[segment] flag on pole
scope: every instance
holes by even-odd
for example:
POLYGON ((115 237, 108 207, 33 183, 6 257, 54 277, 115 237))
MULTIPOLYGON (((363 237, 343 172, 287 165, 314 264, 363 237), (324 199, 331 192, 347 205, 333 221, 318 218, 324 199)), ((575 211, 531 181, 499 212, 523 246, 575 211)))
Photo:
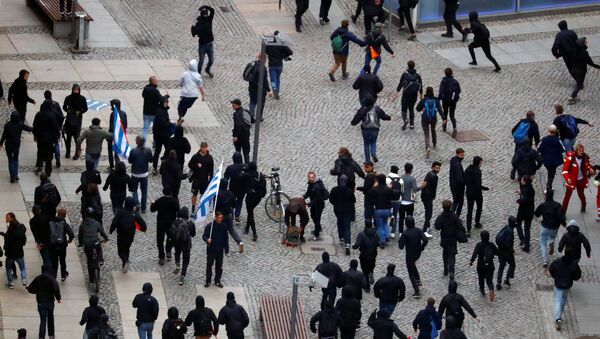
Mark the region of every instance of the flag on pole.
POLYGON ((114 116, 113 121, 114 125, 113 138, 113 149, 117 155, 119 155, 123 157, 128 158, 131 150, 129 144, 125 130, 120 117, 119 112, 116 106, 113 107, 114 116))
POLYGON ((222 161, 217 171, 211 180, 207 188, 203 194, 198 205, 194 218, 197 225, 201 225, 205 224, 209 213, 210 202, 217 196, 219 189, 221 179, 222 175, 222 167, 223 163, 222 161))

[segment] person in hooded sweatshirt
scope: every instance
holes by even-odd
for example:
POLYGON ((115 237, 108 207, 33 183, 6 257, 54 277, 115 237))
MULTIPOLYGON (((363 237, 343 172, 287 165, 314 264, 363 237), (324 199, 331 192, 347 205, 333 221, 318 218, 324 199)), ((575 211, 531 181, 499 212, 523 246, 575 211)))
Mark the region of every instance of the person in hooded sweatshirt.
POLYGON ((429 158, 431 153, 430 136, 431 133, 431 141, 433 148, 436 148, 437 140, 437 136, 435 128, 437 123, 437 115, 443 116, 442 106, 439 100, 434 93, 433 87, 426 87, 425 95, 417 105, 415 109, 419 112, 422 112, 421 117, 421 125, 424 133, 426 154, 426 158, 429 158))
POLYGON ((355 81, 352 86, 354 90, 358 90, 359 102, 363 108, 366 104, 365 100, 368 94, 376 101, 379 93, 383 90, 383 84, 379 77, 375 74, 371 73, 371 69, 370 65, 365 65, 359 75, 355 81))
POLYGON ((357 236, 355 243, 352 248, 359 250, 359 259, 362 272, 368 282, 367 288, 365 289, 368 294, 370 291, 370 285, 374 283, 373 271, 376 264, 377 250, 380 240, 375 230, 371 224, 366 224, 364 230, 360 232, 357 236))
POLYGON ((463 167, 462 162, 465 155, 465 151, 461 148, 456 148, 456 155, 450 159, 449 181, 453 204, 451 210, 459 216, 460 216, 464 202, 465 190, 465 176, 463 167))
POLYGON ((354 339, 355 337, 356 329, 359 328, 362 315, 360 300, 355 297, 350 286, 344 286, 342 290, 342 297, 336 302, 335 311, 337 314, 339 322, 340 336, 341 339, 354 339))
POLYGON ((312 333, 318 333, 318 339, 325 339, 338 338, 338 329, 340 325, 340 320, 339 316, 333 307, 334 303, 332 300, 327 300, 325 303, 323 308, 311 317, 310 322, 310 328, 312 333), (318 324, 318 330, 317 327, 317 322, 318 324))
POLYGON ((65 142, 66 148, 65 158, 70 158, 71 139, 75 145, 75 153, 72 160, 77 160, 80 155, 80 150, 77 141, 80 135, 82 123, 83 114, 87 112, 88 108, 86 98, 81 94, 81 90, 79 84, 74 84, 72 87, 72 91, 70 95, 65 97, 62 109, 66 112, 66 117, 64 123, 64 131, 66 138, 65 142))
POLYGON ((6 261, 5 261, 8 284, 7 283, 8 288, 13 289, 14 287, 13 280, 16 275, 12 269, 13 265, 17 262, 21 273, 21 279, 23 287, 27 287, 27 273, 24 256, 24 247, 27 241, 26 234, 26 227, 21 223, 17 219, 13 212, 8 212, 5 217, 5 220, 8 225, 6 232, 0 232, 0 236, 4 237, 4 253, 6 257, 6 261))
POLYGON ((137 309, 136 314, 136 321, 135 323, 138 330, 139 339, 151 339, 155 321, 157 320, 159 313, 159 304, 156 298, 152 296, 153 288, 152 284, 148 282, 143 284, 142 289, 143 293, 137 294, 133 300, 132 307, 137 309))
POLYGON ((567 255, 577 262, 579 262, 581 257, 581 245, 585 249, 587 258, 591 258, 591 249, 590 244, 586 236, 582 233, 580 233, 579 227, 576 221, 572 219, 568 222, 566 227, 567 231, 561 238, 559 244, 558 251, 561 252, 565 249, 565 255, 567 255))
POLYGON ((389 121, 392 118, 384 112, 379 106, 375 106, 375 99, 369 94, 367 94, 364 99, 364 105, 357 112, 354 116, 351 122, 352 127, 360 123, 361 131, 363 140, 365 157, 365 161, 370 161, 372 156, 374 162, 378 162, 377 151, 377 140, 381 124, 381 120, 389 121))
POLYGON ((206 66, 205 71, 209 78, 213 78, 214 74, 210 71, 213 64, 214 56, 214 49, 213 45, 214 39, 212 23, 215 11, 214 8, 208 5, 204 5, 199 8, 200 15, 197 18, 195 25, 191 27, 191 32, 192 36, 198 36, 198 46, 199 60, 198 71, 201 72, 204 64, 205 55, 208 59, 206 66))
POLYGON ((3 131, 0 140, 0 148, 5 146, 5 148, 8 160, 8 167, 11 184, 19 181, 19 164, 18 160, 20 151, 22 131, 33 132, 33 127, 26 125, 17 111, 13 111, 10 116, 10 120, 4 125, 3 131))
POLYGON ((563 153, 565 152, 565 148, 561 142, 556 125, 550 125, 548 128, 548 136, 543 137, 537 149, 542 158, 542 162, 547 171, 547 178, 546 189, 551 190, 553 186, 553 182, 556 175, 557 168, 563 163, 563 153))
POLYGON ((327 287, 321 289, 322 291, 321 308, 322 311, 325 307, 325 303, 328 301, 335 302, 337 291, 337 287, 340 281, 343 272, 339 265, 330 261, 330 254, 326 251, 322 253, 322 262, 315 269, 315 270, 329 279, 327 287))
POLYGON ((53 276, 49 267, 42 266, 42 273, 33 280, 27 288, 28 293, 36 295, 37 309, 40 317, 39 332, 38 338, 45 338, 46 330, 46 325, 48 332, 49 338, 54 338, 55 334, 55 322, 54 316, 55 300, 59 303, 61 303, 61 296, 59 284, 53 276))
POLYGON ((404 301, 406 290, 405 284, 402 279, 394 274, 396 266, 393 264, 388 264, 387 269, 387 274, 376 282, 373 288, 374 295, 379 301, 379 309, 387 311, 390 316, 394 311, 398 302, 404 301))
MULTIPOLYGON (((474 38, 473 42, 469 44, 468 49, 472 59, 472 61, 468 64, 473 65, 477 65, 477 62, 474 49, 480 47, 490 62, 492 62, 495 67, 494 72, 500 72, 501 68, 491 53, 490 40, 490 33, 486 26, 479 21, 478 16, 478 12, 472 10, 469 14, 470 27, 464 29, 466 34, 470 33, 474 33, 474 38)), ((466 41, 465 37, 463 37, 463 41, 466 41)))
POLYGON ((161 97, 159 109, 157 109, 152 129, 153 133, 155 151, 153 159, 153 174, 158 175, 158 161, 161 156, 162 148, 168 144, 171 134, 171 122, 169 116, 169 95, 161 97))
POLYGON ((453 70, 450 68, 445 68, 445 76, 442 80, 439 87, 439 99, 441 100, 443 112, 442 119, 443 117, 442 128, 445 133, 447 128, 448 116, 450 119, 453 127, 452 136, 454 139, 457 134, 456 126, 457 127, 455 116, 456 105, 460 98, 461 89, 458 81, 453 76, 453 70))
POLYGON ((431 297, 427 299, 427 303, 426 307, 418 312, 415 318, 412 323, 414 331, 419 333, 417 339, 435 339, 432 335, 433 328, 432 324, 436 327, 435 333, 442 328, 442 321, 441 317, 438 313, 435 308, 435 300, 431 297))
POLYGON ((512 165, 515 169, 519 179, 526 175, 533 176, 535 175, 538 169, 542 166, 543 162, 542 156, 536 150, 532 148, 529 142, 525 140, 518 146, 512 159, 512 165))
POLYGON ((177 155, 175 150, 170 150, 167 157, 162 163, 160 169, 161 179, 163 188, 169 187, 171 190, 174 197, 178 198, 181 186, 182 180, 188 179, 188 174, 183 172, 183 168, 181 164, 177 161, 177 155))
POLYGON ((260 94, 262 98, 261 105, 259 109, 259 112, 261 123, 264 119, 264 111, 266 100, 267 94, 272 95, 269 80, 267 76, 267 70, 265 65, 261 61, 262 55, 258 54, 257 58, 254 62, 252 70, 251 77, 248 82, 248 86, 249 102, 248 110, 254 121, 256 120, 257 114, 256 116, 259 94, 260 94), (262 92, 260 93, 258 92, 259 88, 259 82, 261 66, 263 70, 263 77, 262 92))
POLYGON ((381 55, 382 51, 382 46, 389 53, 391 54, 392 58, 396 58, 394 52, 390 46, 384 34, 384 29, 385 25, 381 22, 377 22, 374 26, 373 30, 367 32, 365 39, 366 43, 364 63, 364 66, 370 66, 371 61, 375 59, 376 63, 375 67, 373 70, 373 74, 376 75, 381 65, 382 61, 381 55))
POLYGON ((19 71, 19 76, 13 82, 9 88, 7 98, 7 102, 9 106, 14 104, 14 108, 19 114, 22 121, 25 121, 27 110, 27 103, 36 104, 35 100, 34 100, 28 96, 28 91, 27 82, 29 78, 30 72, 23 69, 19 71))
POLYGON ((219 328, 219 322, 213 310, 205 306, 205 299, 200 295, 198 295, 195 300, 196 309, 190 310, 185 319, 185 325, 189 327, 193 324, 194 328, 194 332, 193 334, 196 339, 209 339, 212 335, 217 336, 219 328))
POLYGON ((120 161, 116 164, 115 171, 109 174, 105 182, 103 189, 105 191, 110 188, 110 196, 112 208, 115 214, 119 209, 123 208, 123 206, 127 196, 127 191, 130 185, 131 181, 131 177, 127 174, 126 170, 126 166, 124 162, 120 161))
POLYGON ((82 194, 80 201, 81 201, 81 205, 80 212, 83 218, 88 213, 88 209, 92 209, 92 216, 96 221, 102 225, 103 221, 103 211, 102 202, 97 183, 91 183, 86 186, 85 193, 86 194, 82 194))
POLYGON ((341 26, 336 29, 330 36, 330 40, 332 41, 338 37, 342 40, 342 45, 340 50, 332 46, 333 50, 334 64, 329 70, 328 74, 331 81, 335 83, 335 74, 340 65, 342 69, 342 79, 344 80, 348 79, 347 65, 347 61, 349 53, 349 43, 352 42, 362 47, 366 45, 366 42, 357 37, 354 33, 350 32, 348 28, 349 26, 349 21, 345 19, 341 21, 341 26))
POLYGON ((42 172, 41 171, 42 164, 45 163, 45 171, 49 176, 52 171, 52 163, 54 152, 54 146, 60 133, 60 127, 56 117, 55 111, 50 107, 44 105, 35 116, 33 123, 33 131, 34 139, 37 144, 37 150, 36 173, 42 172))
POLYGON ((239 152, 234 152, 232 159, 233 163, 226 167, 223 177, 228 181, 227 189, 235 195, 235 205, 234 216, 236 223, 241 222, 240 216, 247 187, 246 183, 247 181, 246 173, 249 166, 243 162, 242 154, 239 152))
POLYGON ((178 274, 180 270, 181 257, 183 257, 180 279, 179 280, 179 285, 183 285, 189 264, 191 252, 192 239, 196 234, 196 230, 194 222, 189 219, 189 210, 184 205, 179 211, 178 218, 173 223, 173 225, 170 230, 175 250, 175 263, 176 267, 172 274, 178 274))
POLYGON ((342 174, 346 176, 348 180, 348 185, 353 191, 356 186, 356 174, 361 178, 365 179, 365 174, 358 164, 354 159, 353 161, 352 155, 349 150, 345 147, 341 147, 338 151, 338 158, 335 160, 333 169, 331 169, 330 174, 338 177, 338 185, 342 174))
POLYGON ((466 234, 462 233, 464 229, 461 220, 452 210, 453 203, 449 200, 444 200, 442 203, 443 212, 437 217, 434 223, 434 228, 441 231, 440 234, 440 246, 442 247, 443 271, 443 275, 446 276, 450 273, 450 280, 454 280, 455 266, 457 250, 457 244, 460 240, 466 242, 466 234))
POLYGON ((465 171, 465 181, 467 201, 467 215, 466 219, 467 225, 467 236, 470 236, 473 210, 475 204, 478 206, 475 214, 475 228, 481 228, 483 227, 480 222, 482 212, 483 198, 483 191, 489 191, 488 187, 482 185, 482 176, 481 167, 483 163, 483 159, 479 156, 475 156, 471 165, 469 165, 465 171))
POLYGON ((373 328, 373 339, 392 339, 395 334, 399 338, 403 339, 407 339, 407 337, 398 327, 392 319, 390 319, 390 312, 385 309, 380 309, 379 311, 375 310, 370 315, 367 323, 369 327, 373 328))
POLYGON ((477 258, 477 271, 480 294, 485 295, 484 281, 489 290, 489 297, 491 302, 493 302, 495 297, 493 279, 493 274, 495 269, 494 262, 494 257, 498 255, 498 249, 495 244, 489 241, 489 231, 483 230, 480 234, 481 241, 475 245, 469 264, 471 267, 473 263, 477 258))
POLYGON ((358 266, 358 262, 355 258, 350 261, 350 268, 346 271, 341 274, 340 279, 340 285, 343 288, 349 287, 353 297, 360 301, 362 300, 362 290, 368 288, 368 280, 366 276, 361 272, 357 270, 358 266))
POLYGON ((462 326, 465 316, 463 309, 467 311, 478 323, 479 319, 474 311, 469 304, 461 294, 457 293, 457 289, 458 285, 455 280, 450 280, 448 287, 448 293, 444 296, 439 305, 438 312, 442 318, 446 313, 446 319, 453 317, 456 321, 456 328, 462 328, 462 326))
POLYGON ((561 330, 562 322, 562 314, 567 301, 568 293, 574 282, 580 279, 582 275, 582 272, 578 264, 578 259, 575 259, 574 254, 570 253, 576 248, 567 248, 563 257, 554 260, 551 264, 548 270, 548 274, 554 279, 555 301, 555 326, 557 330, 561 330))
POLYGON ((100 174, 98 170, 94 168, 94 164, 90 161, 85 161, 86 170, 81 173, 80 180, 80 184, 77 188, 75 192, 76 194, 81 192, 83 194, 87 194, 87 189, 88 185, 93 183, 97 185, 101 185, 102 181, 100 174))
MULTIPOLYGON (((352 189, 348 185, 348 177, 345 175, 341 175, 338 181, 338 186, 333 187, 329 196, 329 200, 333 207, 337 222, 338 235, 340 242, 345 244, 346 254, 350 255, 351 233, 351 224, 355 214, 355 208, 356 198, 352 189)), ((319 233, 316 232, 314 240, 319 239, 319 233)), ((312 204, 311 206, 311 214, 312 212, 312 204)))
POLYGON ((407 62, 407 69, 401 76, 396 91, 396 92, 391 99, 394 103, 402 90, 401 107, 401 112, 403 121, 402 130, 405 131, 407 126, 410 122, 410 129, 414 129, 414 108, 420 93, 421 97, 423 93, 422 77, 417 73, 415 63, 412 59, 407 62))
POLYGON ((516 265, 514 251, 514 229, 516 226, 516 218, 513 216, 509 216, 507 225, 497 233, 495 240, 498 250, 498 257, 499 265, 497 279, 496 290, 502 290, 502 280, 505 267, 508 265, 508 267, 504 282, 507 287, 511 287, 510 279, 514 278, 514 274, 516 265), (501 236, 502 232, 506 232, 506 236, 501 236))
POLYGON ((543 267, 548 268, 548 255, 554 255, 554 247, 558 233, 558 230, 561 225, 566 226, 565 216, 562 212, 562 205, 554 200, 554 191, 548 188, 545 192, 545 201, 535 208, 534 214, 537 218, 541 217, 540 243, 541 253, 543 261, 543 267))
POLYGON ((88 339, 92 331, 96 332, 100 324, 101 320, 100 318, 102 314, 106 314, 105 309, 99 305, 99 300, 98 296, 94 294, 89 299, 89 306, 85 308, 82 314, 81 319, 79 323, 81 326, 85 325, 84 339, 88 339))
POLYGON ((199 150, 191 158, 187 164, 191 174, 189 180, 191 182, 192 204, 192 210, 195 211, 196 203, 199 194, 202 195, 207 188, 210 181, 211 181, 214 174, 214 161, 212 156, 209 151, 208 143, 201 141, 199 150))
POLYGON ((122 272, 127 273, 129 266, 130 247, 134 240, 136 229, 146 233, 147 226, 141 215, 135 210, 135 199, 131 197, 127 197, 124 204, 124 208, 118 210, 110 226, 109 233, 112 234, 116 229, 117 233, 117 246, 118 254, 122 262, 122 272))
POLYGON ((179 316, 179 310, 175 307, 170 307, 168 310, 168 318, 164 321, 163 326, 161 331, 162 339, 184 339, 187 331, 187 327, 184 322, 179 316))
POLYGON ((246 205, 247 219, 244 232, 248 234, 251 228, 253 236, 253 241, 257 240, 256 224, 254 217, 254 209, 257 207, 261 200, 266 194, 266 182, 262 173, 258 172, 257 167, 255 162, 248 162, 247 169, 245 176, 247 180, 245 185, 246 189, 245 193, 246 197, 245 200, 246 205), (264 182, 264 186, 258 188, 260 182, 264 182))
POLYGON ((181 124, 176 126, 174 135, 170 138, 166 147, 167 148, 166 152, 167 154, 172 150, 176 151, 177 161, 183 168, 185 162, 185 156, 191 152, 191 146, 188 139, 184 135, 184 128, 181 124))
POLYGON ((91 331, 88 336, 88 339, 116 339, 118 338, 115 330, 111 327, 109 323, 109 316, 105 313, 100 315, 100 322, 98 327, 91 331))
POLYGON ((532 182, 533 180, 531 176, 525 175, 520 180, 520 194, 517 202, 519 206, 517 214, 517 229, 520 242, 520 246, 524 251, 528 253, 530 248, 530 231, 535 209, 535 191, 532 182), (524 229, 522 226, 524 222, 524 229))
MULTIPOLYGON (((114 114, 116 109, 118 113, 124 133, 126 133, 128 125, 127 114, 124 110, 121 109, 121 101, 118 99, 113 99, 110 101, 110 105, 112 108, 109 118, 109 127, 108 132, 115 134, 115 118, 114 114)), ((115 154, 113 147, 113 142, 107 142, 107 147, 109 163, 109 170, 111 173, 114 168, 115 164, 115 154)), ((117 154, 116 157, 117 162, 121 161, 120 160, 117 154)))
POLYGON ((249 318, 245 309, 235 301, 235 296, 233 292, 228 292, 226 296, 226 305, 219 311, 218 320, 221 325, 225 325, 227 336, 230 339, 244 339, 244 330, 249 324, 249 318))
POLYGON ((202 78, 198 71, 198 63, 194 58, 188 63, 187 70, 183 72, 180 78, 180 86, 182 87, 180 95, 180 100, 178 106, 178 113, 180 121, 186 114, 188 109, 191 108, 194 103, 201 94, 201 100, 205 101, 206 94, 202 78))
POLYGON ((62 127, 65 117, 60 106, 60 104, 52 99, 52 93, 49 89, 44 92, 44 97, 45 99, 40 106, 40 110, 49 110, 53 112, 57 123, 58 128, 56 136, 55 135, 56 139, 53 144, 53 152, 56 163, 56 167, 60 168, 61 164, 60 157, 61 159, 60 147, 61 131, 62 127))
POLYGON ((380 248, 384 247, 389 238, 389 234, 388 219, 391 215, 391 202, 393 199, 393 193, 391 188, 386 185, 386 176, 380 173, 377 177, 377 184, 369 191, 368 195, 369 201, 373 203, 374 209, 375 223, 380 240, 380 248))
POLYGON ((580 90, 583 89, 587 71, 587 65, 591 66, 597 69, 600 69, 600 65, 595 63, 590 56, 587 50, 588 48, 588 44, 587 39, 584 37, 578 39, 576 43, 576 49, 572 59, 572 67, 571 69, 572 75, 576 83, 572 92, 568 100, 568 104, 573 104, 577 101, 577 96, 580 90))
POLYGON ((555 58, 557 59, 562 57, 566 67, 569 73, 573 76, 572 69, 573 57, 576 51, 577 47, 577 42, 578 38, 577 34, 573 31, 568 29, 568 25, 565 20, 561 20, 558 24, 560 31, 556 34, 554 42, 551 51, 555 58))
POLYGON ((49 229, 54 233, 58 235, 56 238, 50 240, 48 244, 48 248, 52 270, 53 270, 53 276, 57 277, 59 263, 60 263, 61 273, 61 281, 65 281, 69 275, 66 264, 67 247, 74 240, 74 233, 70 224, 66 222, 67 212, 65 208, 59 208, 55 218, 49 222, 49 229), (62 229, 62 235, 60 233, 62 229))
POLYGON ((165 253, 167 259, 171 259, 172 242, 167 233, 176 218, 180 208, 178 199, 173 196, 170 188, 163 188, 163 196, 150 204, 150 212, 157 212, 157 237, 156 237, 159 256, 159 265, 163 266, 165 262, 165 253), (166 254, 165 251, 165 238, 166 240, 166 254))
MULTIPOLYGON (((325 207, 325 200, 327 200, 330 195, 321 179, 317 179, 317 175, 314 171, 310 171, 307 176, 307 190, 303 197, 304 200, 310 198, 309 208, 310 206, 310 215, 315 227, 314 231, 312 233, 318 240, 321 230, 321 216, 325 207)), ((347 243, 347 248, 349 248, 350 240, 347 243)))
POLYGON ((421 284, 421 279, 415 262, 420 258, 422 252, 428 244, 428 240, 423 231, 415 227, 415 222, 413 216, 406 217, 406 225, 407 227, 400 237, 398 243, 398 245, 401 250, 406 247, 405 258, 408 275, 414 290, 413 296, 416 298, 420 298, 420 292, 419 287, 421 284))
POLYGON ((373 223, 375 215, 373 202, 370 197, 369 193, 376 184, 377 178, 377 174, 374 168, 374 163, 371 161, 367 161, 363 163, 363 168, 365 176, 363 185, 356 188, 356 190, 363 192, 363 199, 364 213, 363 215, 365 224, 373 223))
POLYGON ((457 322, 456 318, 452 316, 447 316, 446 319, 446 325, 445 329, 440 332, 440 339, 467 339, 466 335, 463 333, 460 327, 457 322))

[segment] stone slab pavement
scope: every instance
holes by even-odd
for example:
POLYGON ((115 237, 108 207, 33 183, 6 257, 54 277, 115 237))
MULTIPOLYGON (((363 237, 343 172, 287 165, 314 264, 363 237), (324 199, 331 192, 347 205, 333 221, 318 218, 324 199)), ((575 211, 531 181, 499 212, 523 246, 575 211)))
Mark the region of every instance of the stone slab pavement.
POLYGON ((89 30, 89 36, 85 43, 89 48, 130 48, 134 46, 126 34, 105 8, 101 2, 97 0, 77 0, 80 4, 94 20, 90 23, 89 30))

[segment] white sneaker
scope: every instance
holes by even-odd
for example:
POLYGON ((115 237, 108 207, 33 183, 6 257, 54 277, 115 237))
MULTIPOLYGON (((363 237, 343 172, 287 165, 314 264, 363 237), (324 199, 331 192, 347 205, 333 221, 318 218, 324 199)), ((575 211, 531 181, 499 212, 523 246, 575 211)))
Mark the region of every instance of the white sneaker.
POLYGON ((433 237, 430 233, 426 232, 424 232, 425 236, 428 238, 432 238, 433 237))
POLYGON ((395 239, 395 233, 391 233, 390 236, 391 239, 395 239))

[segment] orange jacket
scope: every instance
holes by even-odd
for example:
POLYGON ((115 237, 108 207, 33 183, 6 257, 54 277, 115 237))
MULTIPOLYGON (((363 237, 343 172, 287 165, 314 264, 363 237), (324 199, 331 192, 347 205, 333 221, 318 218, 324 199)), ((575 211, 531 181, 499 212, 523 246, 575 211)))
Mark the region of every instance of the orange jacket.
MULTIPOLYGON (((574 189, 576 184, 579 171, 577 160, 576 162, 575 152, 567 152, 563 165, 562 173, 565 183, 566 188, 574 189)), ((584 153, 581 164, 583 173, 583 180, 587 188, 588 178, 593 175, 594 171, 592 166, 588 155, 584 153)))

